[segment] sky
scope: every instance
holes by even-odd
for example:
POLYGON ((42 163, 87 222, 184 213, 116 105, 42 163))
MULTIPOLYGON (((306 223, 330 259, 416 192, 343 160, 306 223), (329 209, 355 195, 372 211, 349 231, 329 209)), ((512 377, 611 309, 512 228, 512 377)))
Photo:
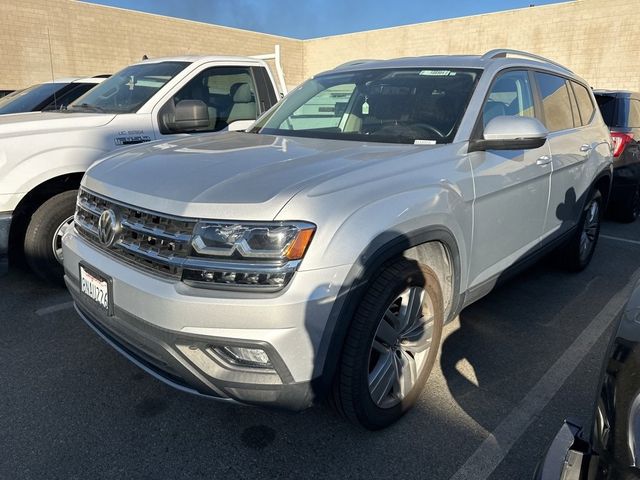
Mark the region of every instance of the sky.
POLYGON ((560 0, 371 0, 146 0, 84 0, 89 2, 175 17, 301 39, 305 39, 366 30, 486 13, 545 4, 560 3, 560 0))

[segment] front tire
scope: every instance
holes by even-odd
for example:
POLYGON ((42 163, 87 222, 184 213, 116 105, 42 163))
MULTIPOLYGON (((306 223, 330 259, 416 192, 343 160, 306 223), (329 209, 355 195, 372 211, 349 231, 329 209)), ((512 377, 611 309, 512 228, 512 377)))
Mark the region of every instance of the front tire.
POLYGON ((602 207, 603 203, 600 191, 594 190, 586 202, 575 232, 570 240, 562 250, 565 266, 571 271, 579 272, 585 269, 592 259, 599 238, 602 215, 602 207))
POLYGON ((434 365, 441 338, 444 319, 443 296, 437 276, 430 268, 413 261, 402 258, 388 265, 371 282, 355 314, 347 335, 333 389, 333 404, 341 414, 349 420, 371 430, 381 429, 395 422, 413 406, 422 391, 434 365))
POLYGON ((33 213, 27 228, 24 241, 24 252, 27 263, 33 272, 45 281, 61 285, 63 284, 62 248, 61 243, 62 237, 68 228, 72 225, 75 208, 77 192, 75 189, 57 194, 46 201, 33 213))

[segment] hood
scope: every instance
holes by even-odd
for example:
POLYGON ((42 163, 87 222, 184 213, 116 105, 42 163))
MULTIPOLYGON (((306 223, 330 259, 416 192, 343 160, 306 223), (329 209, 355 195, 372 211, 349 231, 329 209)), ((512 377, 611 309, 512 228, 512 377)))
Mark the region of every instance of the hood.
POLYGON ((0 137, 10 135, 49 132, 64 130, 91 128, 103 126, 110 122, 116 116, 113 114, 91 113, 36 112, 34 113, 23 113, 0 115, 0 137))
POLYGON ((207 135, 198 135, 172 142, 141 146, 111 157, 93 165, 84 177, 83 184, 90 190, 132 205, 169 214, 189 217, 237 220, 271 220, 294 195, 304 189, 318 185, 339 176, 359 177, 359 172, 371 165, 437 147, 284 137, 233 132, 207 135))

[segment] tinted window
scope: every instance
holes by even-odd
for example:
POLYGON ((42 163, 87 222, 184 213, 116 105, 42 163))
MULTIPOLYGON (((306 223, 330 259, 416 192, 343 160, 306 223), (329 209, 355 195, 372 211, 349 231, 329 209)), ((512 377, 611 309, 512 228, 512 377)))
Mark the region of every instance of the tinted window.
POLYGON ((591 98, 590 92, 584 86, 571 81, 579 109, 582 125, 587 125, 591 121, 595 109, 591 98))
POLYGON ((70 85, 70 88, 56 96, 52 102, 43 108, 44 111, 60 110, 62 108, 67 106, 96 85, 92 83, 88 84, 79 83, 70 85))
POLYGON ((67 83, 46 83, 44 84, 36 85, 8 95, 4 97, 0 100, 0 114, 6 114, 32 111, 44 102, 48 100, 52 95, 67 85, 67 83))
POLYGON ((550 132, 574 128, 573 116, 569 94, 565 79, 554 75, 536 72, 535 75, 538 85, 542 101, 545 119, 545 125, 550 132))
POLYGON ((319 76, 308 81, 285 97, 274 110, 259 120, 252 132, 257 133, 374 142, 405 143, 446 143, 452 140, 476 83, 478 72, 473 70, 430 68, 410 68, 406 69, 375 69, 333 73, 319 76))
POLYGON ((172 114, 175 107, 181 100, 199 100, 205 103, 208 108, 209 116, 209 127, 197 131, 217 131, 227 127, 231 122, 246 120, 256 120, 258 111, 255 85, 250 67, 214 67, 203 71, 187 83, 162 109, 160 113, 160 121, 163 133, 169 133, 173 132, 172 121, 172 114))
POLYGON ((618 126, 617 111, 617 100, 616 96, 607 94, 596 94, 596 100, 599 108, 601 112, 603 118, 605 122, 609 127, 613 127, 618 126))
POLYGON ((483 121, 484 127, 492 119, 498 116, 519 116, 534 117, 534 108, 533 97, 530 85, 528 72, 524 71, 510 71, 499 76, 495 81, 491 88, 483 109, 483 121))

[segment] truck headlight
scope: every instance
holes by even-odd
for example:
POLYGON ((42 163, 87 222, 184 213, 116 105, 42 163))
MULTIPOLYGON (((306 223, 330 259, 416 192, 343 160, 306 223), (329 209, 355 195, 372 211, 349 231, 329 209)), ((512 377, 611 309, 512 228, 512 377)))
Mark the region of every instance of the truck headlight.
POLYGON ((305 254, 315 232, 315 225, 303 222, 236 223, 201 221, 196 225, 191 243, 196 256, 190 257, 186 262, 183 269, 183 281, 193 286, 210 288, 257 289, 265 291, 274 291, 283 288, 289 281, 305 254))

